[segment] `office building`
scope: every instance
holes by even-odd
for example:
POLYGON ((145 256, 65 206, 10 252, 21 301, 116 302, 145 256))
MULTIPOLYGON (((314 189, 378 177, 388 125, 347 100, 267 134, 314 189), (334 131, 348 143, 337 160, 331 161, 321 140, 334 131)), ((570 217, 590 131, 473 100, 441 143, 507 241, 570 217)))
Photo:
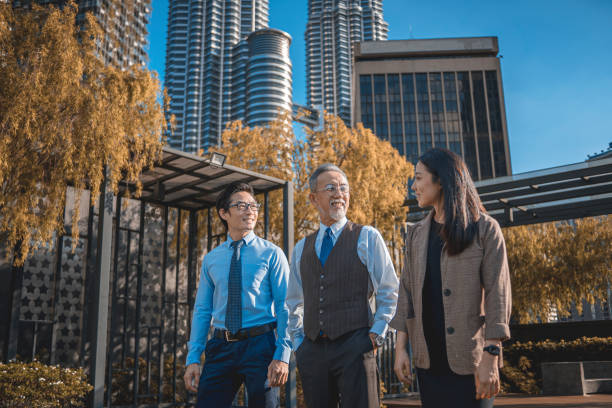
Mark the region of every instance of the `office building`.
MULTIPOLYGON (((76 0, 78 6, 77 23, 81 24, 85 23, 85 13, 90 12, 95 17, 105 33, 99 51, 105 63, 124 69, 134 66, 145 66, 148 60, 147 51, 148 45, 147 34, 147 27, 151 11, 151 0, 112 1, 108 0, 76 0)), ((58 6, 66 4, 67 0, 12 0, 13 7, 26 7, 33 3, 44 5, 52 4, 58 6)))
POLYGON ((169 11, 165 85, 171 98, 170 111, 175 117, 175 130, 168 140, 171 147, 194 153, 205 151, 221 142, 221 136, 226 124, 231 121, 241 120, 248 126, 263 125, 276 117, 279 110, 292 111, 291 63, 289 57, 290 36, 284 32, 268 28, 268 0, 201 0, 187 2, 181 1, 169 1, 169 11))
POLYGON ((354 48, 353 109, 353 124, 361 122, 381 138, 388 141, 413 164, 422 153, 434 146, 447 148, 461 155, 465 160, 474 179, 478 180, 504 176, 512 174, 511 167, 503 89, 498 51, 498 42, 496 37, 416 40, 373 41, 356 44, 354 48))
POLYGON ((307 106, 326 111, 342 118, 347 125, 351 125, 351 84, 352 44, 357 42, 383 40, 387 40, 388 25, 383 19, 382 0, 308 0, 308 21, 305 34, 307 81, 307 106))

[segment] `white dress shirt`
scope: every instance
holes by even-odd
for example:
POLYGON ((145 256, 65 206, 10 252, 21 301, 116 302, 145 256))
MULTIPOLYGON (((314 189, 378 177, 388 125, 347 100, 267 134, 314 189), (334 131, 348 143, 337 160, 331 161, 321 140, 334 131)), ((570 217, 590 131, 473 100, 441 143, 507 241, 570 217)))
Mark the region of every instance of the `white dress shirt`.
MULTIPOLYGON (((385 335, 390 321, 394 316, 397 303, 399 282, 389 253, 382 237, 378 230, 370 226, 362 226, 357 245, 357 253, 360 260, 367 268, 375 297, 375 304, 376 310, 373 317, 373 322, 370 332, 383 336, 385 335)), ((297 350, 304 338, 303 321, 303 309, 304 305, 302 281, 300 270, 300 265, 305 239, 305 237, 296 244, 293 252, 290 267, 290 276, 286 302, 289 309, 289 333, 292 339, 293 350, 297 350)), ((347 218, 345 217, 330 226, 333 246, 335 244, 347 222, 347 218)), ((315 242, 315 249, 317 256, 320 256, 321 247, 327 226, 321 223, 315 242)))

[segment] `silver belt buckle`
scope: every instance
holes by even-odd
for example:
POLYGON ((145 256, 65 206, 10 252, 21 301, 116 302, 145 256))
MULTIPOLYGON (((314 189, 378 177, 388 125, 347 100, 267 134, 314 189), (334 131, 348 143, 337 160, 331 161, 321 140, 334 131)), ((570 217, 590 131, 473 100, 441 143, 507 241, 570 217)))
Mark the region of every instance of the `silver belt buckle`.
POLYGON ((230 338, 230 334, 229 330, 225 330, 224 333, 224 337, 226 342, 235 342, 239 340, 236 338, 230 338))

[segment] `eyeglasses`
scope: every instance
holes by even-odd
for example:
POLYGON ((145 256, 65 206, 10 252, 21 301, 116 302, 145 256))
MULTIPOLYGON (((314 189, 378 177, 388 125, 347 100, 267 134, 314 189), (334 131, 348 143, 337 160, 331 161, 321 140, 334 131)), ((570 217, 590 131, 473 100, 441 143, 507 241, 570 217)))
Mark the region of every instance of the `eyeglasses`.
POLYGON ((335 184, 328 184, 322 189, 317 191, 320 192, 324 192, 332 193, 339 192, 344 194, 349 192, 349 185, 347 184, 333 185, 335 184))
POLYGON ((237 202, 229 205, 229 208, 237 208, 239 211, 244 212, 250 210, 259 211, 261 204, 256 202, 245 202, 239 201, 237 202))

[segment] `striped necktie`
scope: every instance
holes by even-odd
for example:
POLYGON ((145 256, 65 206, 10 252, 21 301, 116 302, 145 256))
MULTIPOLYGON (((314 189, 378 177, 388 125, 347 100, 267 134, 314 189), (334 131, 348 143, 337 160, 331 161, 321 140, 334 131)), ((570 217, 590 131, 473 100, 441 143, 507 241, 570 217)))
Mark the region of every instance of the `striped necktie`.
POLYGON ((238 241, 234 241, 230 244, 233 249, 233 254, 231 260, 228 282, 228 294, 225 323, 226 327, 233 335, 241 329, 242 323, 242 273, 240 253, 240 249, 244 243, 242 239, 238 241))

